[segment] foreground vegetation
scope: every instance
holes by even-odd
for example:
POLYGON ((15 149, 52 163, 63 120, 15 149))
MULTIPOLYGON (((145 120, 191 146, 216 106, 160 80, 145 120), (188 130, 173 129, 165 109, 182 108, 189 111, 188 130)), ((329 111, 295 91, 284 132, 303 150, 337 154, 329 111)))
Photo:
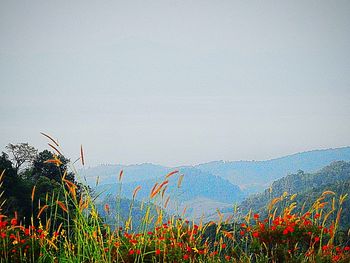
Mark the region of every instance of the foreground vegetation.
MULTIPOLYGON (((331 191, 324 191, 316 201, 307 208, 297 207, 296 196, 285 193, 269 201, 267 216, 250 211, 242 218, 233 215, 231 219, 224 220, 220 212, 218 222, 193 222, 183 219, 181 215, 167 217, 162 208, 166 207, 169 201, 165 194, 170 177, 177 171, 168 174, 154 186, 149 195, 149 200, 141 206, 145 214, 134 225, 132 214, 133 206, 139 187, 135 189, 129 207, 130 212, 128 217, 124 218, 119 214, 115 217, 116 226, 107 225, 96 207, 94 200, 96 194, 82 184, 77 184, 73 175, 68 171, 57 142, 49 137, 54 153, 47 152, 47 159, 35 164, 42 170, 41 176, 50 178, 46 185, 56 186, 44 188, 42 184, 34 184, 27 198, 30 203, 30 216, 24 210, 20 214, 11 210, 7 204, 10 193, 6 189, 8 177, 13 176, 24 179, 24 175, 16 173, 9 175, 10 169, 1 169, 1 173, 0 254, 1 262, 350 262, 350 250, 348 233, 340 230, 343 205, 347 197, 331 191)), ((123 171, 117 179, 118 188, 122 189, 123 171)), ((104 216, 110 214, 110 204, 104 204, 104 216)), ((116 207, 120 206, 120 195, 115 198, 116 207)), ((79 159, 84 164, 83 150, 79 159)), ((180 179, 177 186, 182 187, 180 179)), ((25 174, 30 174, 30 169, 25 174)))

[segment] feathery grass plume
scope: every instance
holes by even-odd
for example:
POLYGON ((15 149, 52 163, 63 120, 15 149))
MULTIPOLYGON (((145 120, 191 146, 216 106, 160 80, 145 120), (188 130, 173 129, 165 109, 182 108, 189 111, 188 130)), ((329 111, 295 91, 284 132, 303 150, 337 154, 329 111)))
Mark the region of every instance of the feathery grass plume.
POLYGON ((163 187, 163 186, 167 185, 169 181, 167 180, 165 181, 164 181, 152 192, 151 193, 151 198, 153 198, 160 192, 163 187))
POLYGON ((74 199, 75 201, 76 199, 76 192, 77 186, 75 184, 70 181, 66 179, 63 179, 63 180, 66 184, 69 190, 69 191, 74 199))
POLYGON ((167 179, 171 177, 171 176, 179 172, 178 170, 175 170, 169 173, 164 177, 167 179))
POLYGON ((84 154, 82 145, 81 144, 80 151, 81 162, 83 166, 85 165, 84 158, 84 154))
POLYGON ((250 209, 246 216, 244 218, 247 224, 251 223, 250 222, 252 211, 252 209, 250 209))
POLYGON ((342 194, 339 199, 339 204, 342 205, 343 203, 347 198, 348 194, 342 195, 344 194, 342 194))
POLYGON ((85 209, 87 209, 89 205, 89 199, 88 199, 89 197, 84 200, 83 199, 82 195, 79 202, 79 210, 82 211, 85 209))
POLYGON ((322 196, 329 195, 336 195, 335 192, 328 190, 326 192, 325 190, 322 194, 322 196))
POLYGON ((45 210, 49 207, 48 205, 44 205, 40 210, 37 216, 38 220, 39 219, 41 215, 44 211, 45 210))
POLYGON ((133 198, 134 200, 136 196, 138 191, 141 189, 141 186, 138 186, 134 189, 133 194, 133 198))
POLYGON ((170 198, 170 196, 168 196, 165 202, 164 207, 165 208, 167 208, 170 198))
POLYGON ((167 190, 168 186, 167 184, 163 189, 161 195, 162 198, 164 198, 165 191, 167 190))
POLYGON ((46 137, 50 140, 58 147, 59 147, 59 145, 57 141, 55 140, 50 136, 42 132, 39 133, 46 137))
POLYGON ((48 145, 56 151, 59 155, 63 156, 61 152, 54 146, 52 144, 48 143, 48 145))
POLYGON ((32 203, 34 200, 36 188, 36 185, 34 185, 32 189, 31 198, 32 203))
POLYGON ((225 223, 226 224, 227 224, 233 219, 233 215, 230 215, 226 218, 225 223))
POLYGON ((123 175, 123 170, 121 170, 119 174, 119 183, 122 179, 123 175))
POLYGON ((61 209, 67 213, 68 213, 68 210, 66 206, 64 206, 66 205, 61 202, 62 201, 56 200, 56 202, 61 208, 61 209))
POLYGON ((58 159, 54 158, 56 159, 51 159, 44 161, 45 164, 49 163, 52 164, 56 164, 54 165, 58 166, 62 165, 62 162, 58 159))
POLYGON ((182 213, 182 217, 184 217, 186 213, 187 209, 187 206, 185 206, 182 213))
POLYGON ((151 191, 150 196, 152 196, 152 194, 157 186, 158 186, 158 182, 156 182, 152 188, 151 191))
POLYGON ((1 186, 2 186, 4 174, 5 174, 5 170, 4 169, 1 173, 0 178, 1 186))
POLYGON ((290 201, 292 201, 296 198, 297 194, 293 194, 290 198, 290 201))
POLYGON ((185 174, 181 174, 178 179, 178 182, 177 187, 180 188, 181 186, 184 175, 185 174))

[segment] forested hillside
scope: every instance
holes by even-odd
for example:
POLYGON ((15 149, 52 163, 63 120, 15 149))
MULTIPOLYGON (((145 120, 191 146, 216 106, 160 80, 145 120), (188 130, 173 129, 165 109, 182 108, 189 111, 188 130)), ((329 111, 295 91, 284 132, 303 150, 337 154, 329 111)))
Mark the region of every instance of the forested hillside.
MULTIPOLYGON (((304 204, 304 209, 307 210, 311 204, 312 204, 326 191, 332 191, 335 195, 331 194, 326 198, 327 206, 331 205, 333 197, 339 198, 342 195, 350 194, 350 162, 338 161, 327 166, 315 173, 305 173, 302 171, 297 172, 299 173, 289 175, 274 182, 271 186, 262 193, 253 195, 242 202, 239 207, 243 215, 251 209, 254 211, 259 211, 262 213, 266 213, 268 205, 273 199, 281 196, 290 197, 295 194, 297 194, 293 200, 298 203, 301 208, 304 204)), ((350 222, 350 201, 346 199, 343 205, 342 221, 348 225, 350 222)), ((285 201, 289 200, 287 197, 285 201)))

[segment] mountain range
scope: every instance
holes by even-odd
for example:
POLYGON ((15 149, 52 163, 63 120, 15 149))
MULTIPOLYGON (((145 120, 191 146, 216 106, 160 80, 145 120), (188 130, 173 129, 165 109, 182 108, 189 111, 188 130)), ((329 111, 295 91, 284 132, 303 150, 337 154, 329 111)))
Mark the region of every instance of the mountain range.
POLYGON ((213 213, 213 208, 228 210, 251 194, 260 192, 267 188, 275 181, 290 174, 297 173, 302 171, 312 173, 317 171, 335 161, 350 161, 350 147, 343 147, 334 149, 318 150, 304 152, 264 161, 215 161, 207 163, 190 166, 174 167, 168 167, 149 163, 133 165, 102 165, 81 170, 79 173, 85 177, 89 185, 103 196, 110 195, 115 195, 119 189, 117 185, 119 173, 122 169, 124 172, 122 183, 122 196, 126 198, 130 198, 134 189, 138 186, 142 187, 137 196, 138 201, 147 199, 154 184, 158 181, 164 179, 165 175, 174 170, 180 171, 170 178, 167 193, 171 195, 171 201, 168 209, 177 210, 181 210, 187 207, 187 216, 191 217, 199 218, 201 213, 207 215, 213 213), (184 176, 181 188, 177 189, 177 180, 182 173, 184 176), (99 186, 95 187, 97 181, 99 186))

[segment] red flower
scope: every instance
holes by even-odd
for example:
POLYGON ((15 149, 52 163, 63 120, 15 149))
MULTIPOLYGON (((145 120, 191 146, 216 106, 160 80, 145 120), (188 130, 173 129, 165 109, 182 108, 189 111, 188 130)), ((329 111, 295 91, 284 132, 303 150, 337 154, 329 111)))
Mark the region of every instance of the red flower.
POLYGON ((240 232, 241 237, 242 236, 246 235, 245 234, 245 233, 242 229, 240 232))
POLYGON ((212 251, 214 252, 210 253, 210 256, 213 257, 218 254, 218 251, 212 251))
POLYGON ((2 222, 1 220, 0 222, 0 228, 2 228, 6 227, 7 223, 7 221, 2 222))
POLYGON ((252 233, 253 237, 257 238, 258 236, 259 238, 259 233, 258 232, 254 232, 252 233))
POLYGON ((350 251, 350 246, 345 246, 344 249, 346 251, 350 251))
POLYGON ((336 261, 340 260, 340 256, 339 255, 335 255, 334 257, 333 255, 333 261, 336 261))
POLYGON ((134 239, 130 239, 130 243, 135 244, 139 243, 138 242, 138 241, 134 239))
POLYGON ((189 255, 187 254, 186 253, 183 257, 184 260, 188 260, 189 259, 189 255))
POLYGON ((134 250, 130 249, 132 250, 129 250, 129 255, 133 255, 134 254, 134 250))
POLYGON ((293 233, 294 232, 294 228, 290 226, 288 226, 284 229, 283 234, 285 235, 289 233, 293 233))
POLYGON ((137 253, 139 255, 141 252, 138 248, 136 251, 136 255, 137 253))
POLYGON ((263 230, 265 229, 265 225, 263 223, 259 223, 260 230, 264 231, 263 230))
POLYGON ((18 219, 15 218, 11 219, 11 224, 12 226, 16 226, 17 224, 17 220, 18 219))
POLYGON ((320 216, 319 212, 318 214, 317 212, 314 216, 315 219, 319 218, 320 216))
POLYGON ((105 204, 104 209, 106 212, 107 213, 109 214, 110 210, 110 208, 108 204, 105 204))
POLYGON ((315 242, 319 242, 320 238, 316 236, 314 239, 315 242))
POLYGON ((156 249, 155 254, 158 255, 161 253, 160 249, 156 249))
POLYGON ((225 258, 227 261, 230 261, 231 257, 228 255, 226 255, 225 258))
POLYGON ((222 249, 225 249, 227 246, 224 242, 222 245, 222 249))
POLYGON ((150 231, 146 233, 149 235, 153 235, 153 232, 150 231))
POLYGON ((255 213, 257 214, 254 214, 254 218, 255 220, 259 219, 260 215, 259 217, 259 214, 255 213))

